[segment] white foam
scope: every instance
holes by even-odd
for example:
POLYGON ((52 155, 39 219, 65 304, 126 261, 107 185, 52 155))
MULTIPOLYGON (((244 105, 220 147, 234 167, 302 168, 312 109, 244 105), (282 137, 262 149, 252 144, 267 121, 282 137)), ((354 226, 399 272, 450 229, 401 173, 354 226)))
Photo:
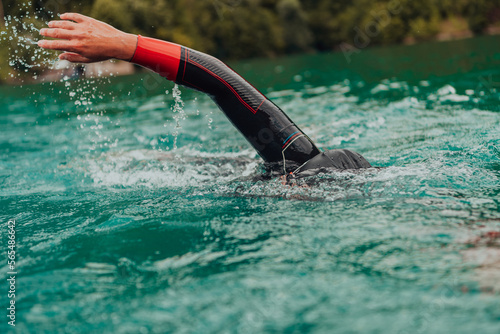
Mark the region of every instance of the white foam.
POLYGON ((228 182, 238 177, 251 175, 258 166, 258 160, 248 158, 249 151, 234 153, 214 153, 200 152, 190 149, 187 154, 181 154, 169 152, 160 152, 153 150, 135 150, 118 154, 105 154, 98 159, 89 161, 87 169, 88 175, 96 185, 113 187, 120 186, 130 187, 139 186, 150 188, 163 187, 171 187, 175 188, 189 186, 197 186, 201 184, 223 182, 228 182))
POLYGON ((370 91, 372 95, 379 93, 379 92, 388 91, 390 90, 388 85, 383 84, 378 84, 377 86, 372 89, 370 91))
POLYGON ((465 102, 470 100, 470 97, 468 96, 455 94, 451 94, 440 98, 440 101, 444 101, 461 102, 465 102))
POLYGON ((451 94, 456 94, 456 89, 452 86, 447 84, 439 89, 438 88, 437 95, 443 96, 451 94))

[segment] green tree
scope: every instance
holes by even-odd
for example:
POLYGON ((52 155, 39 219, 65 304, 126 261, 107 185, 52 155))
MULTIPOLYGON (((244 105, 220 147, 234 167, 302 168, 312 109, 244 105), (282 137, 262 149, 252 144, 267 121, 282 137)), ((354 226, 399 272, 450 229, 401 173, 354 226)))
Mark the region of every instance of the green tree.
POLYGON ((484 0, 475 0, 477 1, 472 1, 466 4, 464 11, 469 23, 470 28, 473 32, 478 34, 483 32, 487 25, 488 25, 488 21, 487 17, 489 10, 491 10, 494 5, 492 2, 484 0))
POLYGON ((2 29, 0 38, 1 50, 0 55, 1 77, 1 81, 12 80, 12 73, 15 78, 22 79, 26 77, 31 77, 38 74, 48 66, 51 52, 46 52, 36 46, 33 41, 38 39, 39 35, 38 31, 46 24, 35 15, 34 9, 30 1, 22 1, 17 3, 6 3, 5 9, 9 10, 6 23, 2 29))
POLYGON ((307 15, 303 10, 299 1, 297 0, 280 0, 277 5, 277 10, 284 33, 283 37, 285 46, 284 50, 288 53, 292 52, 305 51, 311 50, 311 46, 313 41, 313 37, 307 21, 307 15))
POLYGON ((313 37, 313 44, 314 48, 320 51, 324 51, 331 50, 341 43, 349 40, 349 31, 352 30, 356 17, 347 17, 352 15, 346 12, 351 5, 351 1, 342 0, 338 1, 322 0, 313 0, 302 3, 307 14, 308 24, 311 30, 313 37))
POLYGON ((0 28, 3 28, 5 25, 4 11, 3 6, 2 0, 0 0, 0 28))
POLYGON ((500 0, 335 0, 212 0, 208 1, 190 0, 88 0, 72 1, 64 0, 0 0, 0 28, 4 31, 0 53, 0 81, 14 70, 23 75, 32 75, 43 69, 43 59, 49 59, 55 55, 44 54, 31 43, 24 43, 25 39, 39 39, 33 27, 40 28, 57 15, 70 10, 95 17, 126 31, 172 41, 223 58, 240 58, 270 56, 286 53, 314 50, 327 51, 335 49, 342 43, 366 42, 363 47, 379 44, 399 43, 409 37, 417 41, 432 39, 440 32, 444 20, 466 21, 471 30, 476 33, 481 33, 490 25, 500 21, 500 0), (2 28, 2 9, 5 15, 7 26, 2 28), (389 11, 395 4, 399 7, 397 11, 389 11), (17 38, 10 40, 11 35, 17 38))
POLYGON ((134 29, 132 8, 131 7, 129 1, 111 0, 96 0, 93 5, 90 15, 95 18, 101 20, 110 24, 118 29, 126 31, 131 31, 134 29))
MULTIPOLYGON (((241 6, 236 7, 230 12, 222 18, 213 23, 216 50, 213 51, 218 56, 230 58, 243 58, 268 56, 273 56, 282 52, 284 46, 283 35, 283 31, 276 16, 272 11, 258 5, 257 1, 242 1, 241 6)), ((204 27, 209 30, 212 27, 204 27)))

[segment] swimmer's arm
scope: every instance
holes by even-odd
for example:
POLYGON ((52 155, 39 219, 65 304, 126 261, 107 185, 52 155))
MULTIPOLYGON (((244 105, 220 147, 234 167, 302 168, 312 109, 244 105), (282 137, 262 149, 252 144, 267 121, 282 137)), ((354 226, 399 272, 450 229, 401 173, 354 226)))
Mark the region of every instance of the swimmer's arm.
POLYGON ((283 111, 249 83, 220 60, 206 54, 169 42, 125 33, 114 28, 107 24, 80 14, 68 13, 61 15, 61 21, 51 21, 48 28, 41 30, 41 35, 59 40, 42 40, 37 44, 43 48, 65 51, 58 58, 74 62, 90 63, 115 58, 132 62, 150 69, 171 81, 200 91, 209 95, 265 161, 279 166, 283 162, 283 170, 292 171, 321 152, 314 144, 289 118, 283 111), (285 168, 286 160, 294 163, 285 168))
POLYGON ((65 13, 60 16, 62 20, 49 22, 49 28, 41 29, 40 34, 46 37, 57 38, 57 40, 39 40, 38 45, 43 48, 64 51, 58 58, 72 62, 81 63, 91 63, 115 58, 127 61, 131 60, 136 49, 138 37, 139 36, 123 32, 105 23, 83 15, 75 13, 65 13))

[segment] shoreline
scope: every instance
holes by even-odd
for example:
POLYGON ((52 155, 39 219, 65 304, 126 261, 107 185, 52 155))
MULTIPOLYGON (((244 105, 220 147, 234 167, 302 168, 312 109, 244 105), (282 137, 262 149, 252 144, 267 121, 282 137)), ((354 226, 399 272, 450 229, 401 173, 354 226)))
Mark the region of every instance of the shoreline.
MULTIPOLYGON (((67 61, 58 61, 53 69, 49 69, 36 76, 23 78, 9 79, 0 82, 0 86, 17 86, 50 82, 55 82, 64 80, 86 78, 86 79, 121 76, 134 74, 143 71, 139 67, 129 62, 117 60, 106 61, 88 64, 74 64, 67 61)), ((447 42, 479 37, 500 35, 500 26, 494 25, 486 28, 484 33, 480 34, 474 34, 470 29, 456 30, 450 30, 444 29, 432 38, 423 40, 419 40, 414 38, 407 38, 401 43, 396 43, 384 45, 376 44, 369 47, 398 46, 412 45, 436 42, 447 42)), ((331 51, 338 52, 342 52, 339 45, 331 51)), ((317 50, 315 53, 321 53, 317 50)), ((289 55, 293 54, 285 54, 284 56, 289 55)))

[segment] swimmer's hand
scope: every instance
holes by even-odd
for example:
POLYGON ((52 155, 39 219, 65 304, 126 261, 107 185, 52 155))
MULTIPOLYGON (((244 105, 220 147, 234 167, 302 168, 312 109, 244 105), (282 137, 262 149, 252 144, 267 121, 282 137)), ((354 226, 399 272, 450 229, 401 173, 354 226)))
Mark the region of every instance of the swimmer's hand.
POLYGON ((48 23, 49 28, 41 29, 40 34, 46 37, 56 38, 58 40, 40 40, 37 45, 43 48, 64 51, 59 57, 60 59, 78 63, 89 63, 106 60, 113 58, 129 61, 133 57, 137 44, 137 36, 123 32, 105 23, 83 15, 75 13, 66 13, 61 15, 61 21, 52 21, 48 23))

